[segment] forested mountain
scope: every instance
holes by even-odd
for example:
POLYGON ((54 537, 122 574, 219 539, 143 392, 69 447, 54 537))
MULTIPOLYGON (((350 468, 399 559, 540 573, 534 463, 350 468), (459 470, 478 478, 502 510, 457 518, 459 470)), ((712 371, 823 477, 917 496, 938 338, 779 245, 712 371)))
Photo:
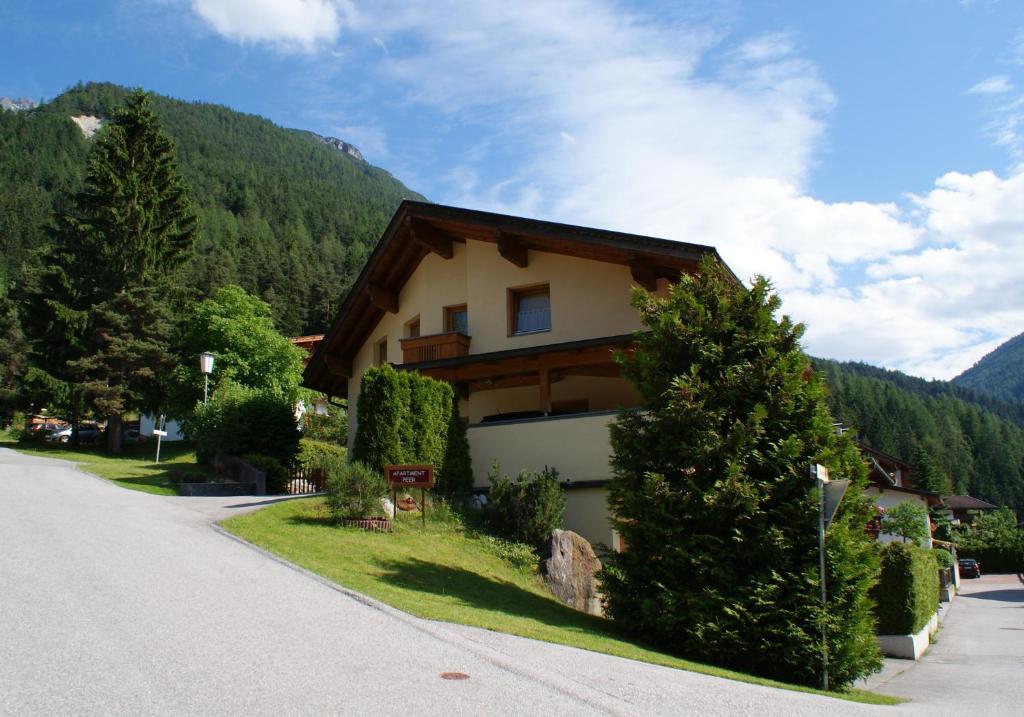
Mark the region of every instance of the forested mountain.
MULTIPOLYGON (((263 118, 211 104, 184 102, 156 95, 153 104, 165 129, 174 138, 181 171, 191 188, 201 223, 199 237, 184 273, 189 286, 205 297, 216 287, 235 282, 270 303, 278 329, 287 334, 313 333, 326 329, 343 296, 402 198, 423 199, 388 174, 313 133, 284 129, 263 118)), ((27 111, 0 111, 0 239, 3 249, 3 287, 17 289, 47 243, 54 212, 64 210, 67 196, 80 187, 91 141, 70 117, 83 115, 107 118, 123 101, 127 90, 116 85, 91 83, 74 87, 51 101, 27 111)))
POLYGON ((1003 400, 1012 400, 1024 402, 1024 332, 1004 343, 985 356, 972 367, 953 379, 954 384, 1003 400))
MULTIPOLYGON (((928 381, 862 364, 815 359, 815 366, 825 374, 830 393, 830 403, 834 416, 856 432, 861 440, 875 448, 903 459, 913 466, 919 479, 930 473, 929 479, 937 484, 948 481, 948 486, 935 486, 959 494, 967 493, 1000 505, 1006 505, 1024 514, 1024 427, 986 408, 983 400, 973 401, 975 394, 947 382, 928 381)), ((991 403, 1006 415, 1020 415, 1020 406, 1015 403, 991 403)))

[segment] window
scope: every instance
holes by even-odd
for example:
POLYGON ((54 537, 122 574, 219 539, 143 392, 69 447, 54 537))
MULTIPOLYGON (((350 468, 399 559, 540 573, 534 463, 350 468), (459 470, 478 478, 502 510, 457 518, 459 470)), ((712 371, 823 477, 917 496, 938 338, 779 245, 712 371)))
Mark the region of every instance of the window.
POLYGON ((420 335, 420 320, 419 315, 405 324, 405 338, 418 338, 420 335))
POLYGON ((548 285, 510 290, 510 335, 516 335, 546 331, 551 330, 550 294, 548 285))
POLYGON ((465 335, 469 335, 468 328, 468 311, 466 305, 458 305, 456 306, 445 307, 445 331, 461 333, 465 335))
POLYGON ((381 340, 375 345, 376 365, 381 366, 387 363, 388 359, 387 352, 387 337, 381 340))

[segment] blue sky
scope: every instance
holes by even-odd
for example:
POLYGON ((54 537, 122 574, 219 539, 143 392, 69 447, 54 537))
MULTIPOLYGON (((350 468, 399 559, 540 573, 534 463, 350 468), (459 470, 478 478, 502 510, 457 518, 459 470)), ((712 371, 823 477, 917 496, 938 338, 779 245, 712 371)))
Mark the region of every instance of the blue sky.
POLYGON ((808 324, 807 348, 817 355, 866 361, 929 377, 950 378, 1024 327, 1024 173, 1024 4, 1005 0, 915 0, 744 2, 465 2, 400 3, 347 0, 176 0, 19 3, 0 0, 2 95, 50 98, 81 79, 136 85, 181 98, 213 102, 354 142, 369 159, 435 201, 713 244, 740 275, 767 274, 783 295, 786 311, 808 324))

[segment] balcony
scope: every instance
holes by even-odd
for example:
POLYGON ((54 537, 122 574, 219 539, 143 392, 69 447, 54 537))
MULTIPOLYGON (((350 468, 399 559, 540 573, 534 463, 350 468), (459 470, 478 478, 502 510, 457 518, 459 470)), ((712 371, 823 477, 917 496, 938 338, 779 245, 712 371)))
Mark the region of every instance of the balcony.
POLYGON ((464 334, 456 332, 445 333, 411 338, 399 339, 403 354, 403 364, 415 363, 467 356, 469 352, 470 337, 464 334))

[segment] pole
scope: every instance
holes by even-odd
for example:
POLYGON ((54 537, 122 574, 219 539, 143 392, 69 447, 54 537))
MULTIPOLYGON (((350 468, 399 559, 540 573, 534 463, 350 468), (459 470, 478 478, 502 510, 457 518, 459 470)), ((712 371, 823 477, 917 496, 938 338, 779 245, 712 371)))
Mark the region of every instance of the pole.
POLYGON ((819 494, 819 519, 818 524, 821 601, 822 612, 821 623, 822 657, 823 673, 822 682, 824 691, 829 689, 828 670, 827 621, 826 565, 825 560, 825 500, 824 481, 817 477, 816 467, 811 467, 815 472, 819 494))
POLYGON ((207 403, 208 397, 208 382, 209 374, 204 374, 204 405, 208 404, 207 403))
POLYGON ((158 427, 158 431, 162 431, 157 433, 157 440, 155 462, 157 464, 159 464, 160 453, 162 434, 163 429, 162 425, 165 424, 164 418, 162 415, 157 419, 156 424, 158 427))

